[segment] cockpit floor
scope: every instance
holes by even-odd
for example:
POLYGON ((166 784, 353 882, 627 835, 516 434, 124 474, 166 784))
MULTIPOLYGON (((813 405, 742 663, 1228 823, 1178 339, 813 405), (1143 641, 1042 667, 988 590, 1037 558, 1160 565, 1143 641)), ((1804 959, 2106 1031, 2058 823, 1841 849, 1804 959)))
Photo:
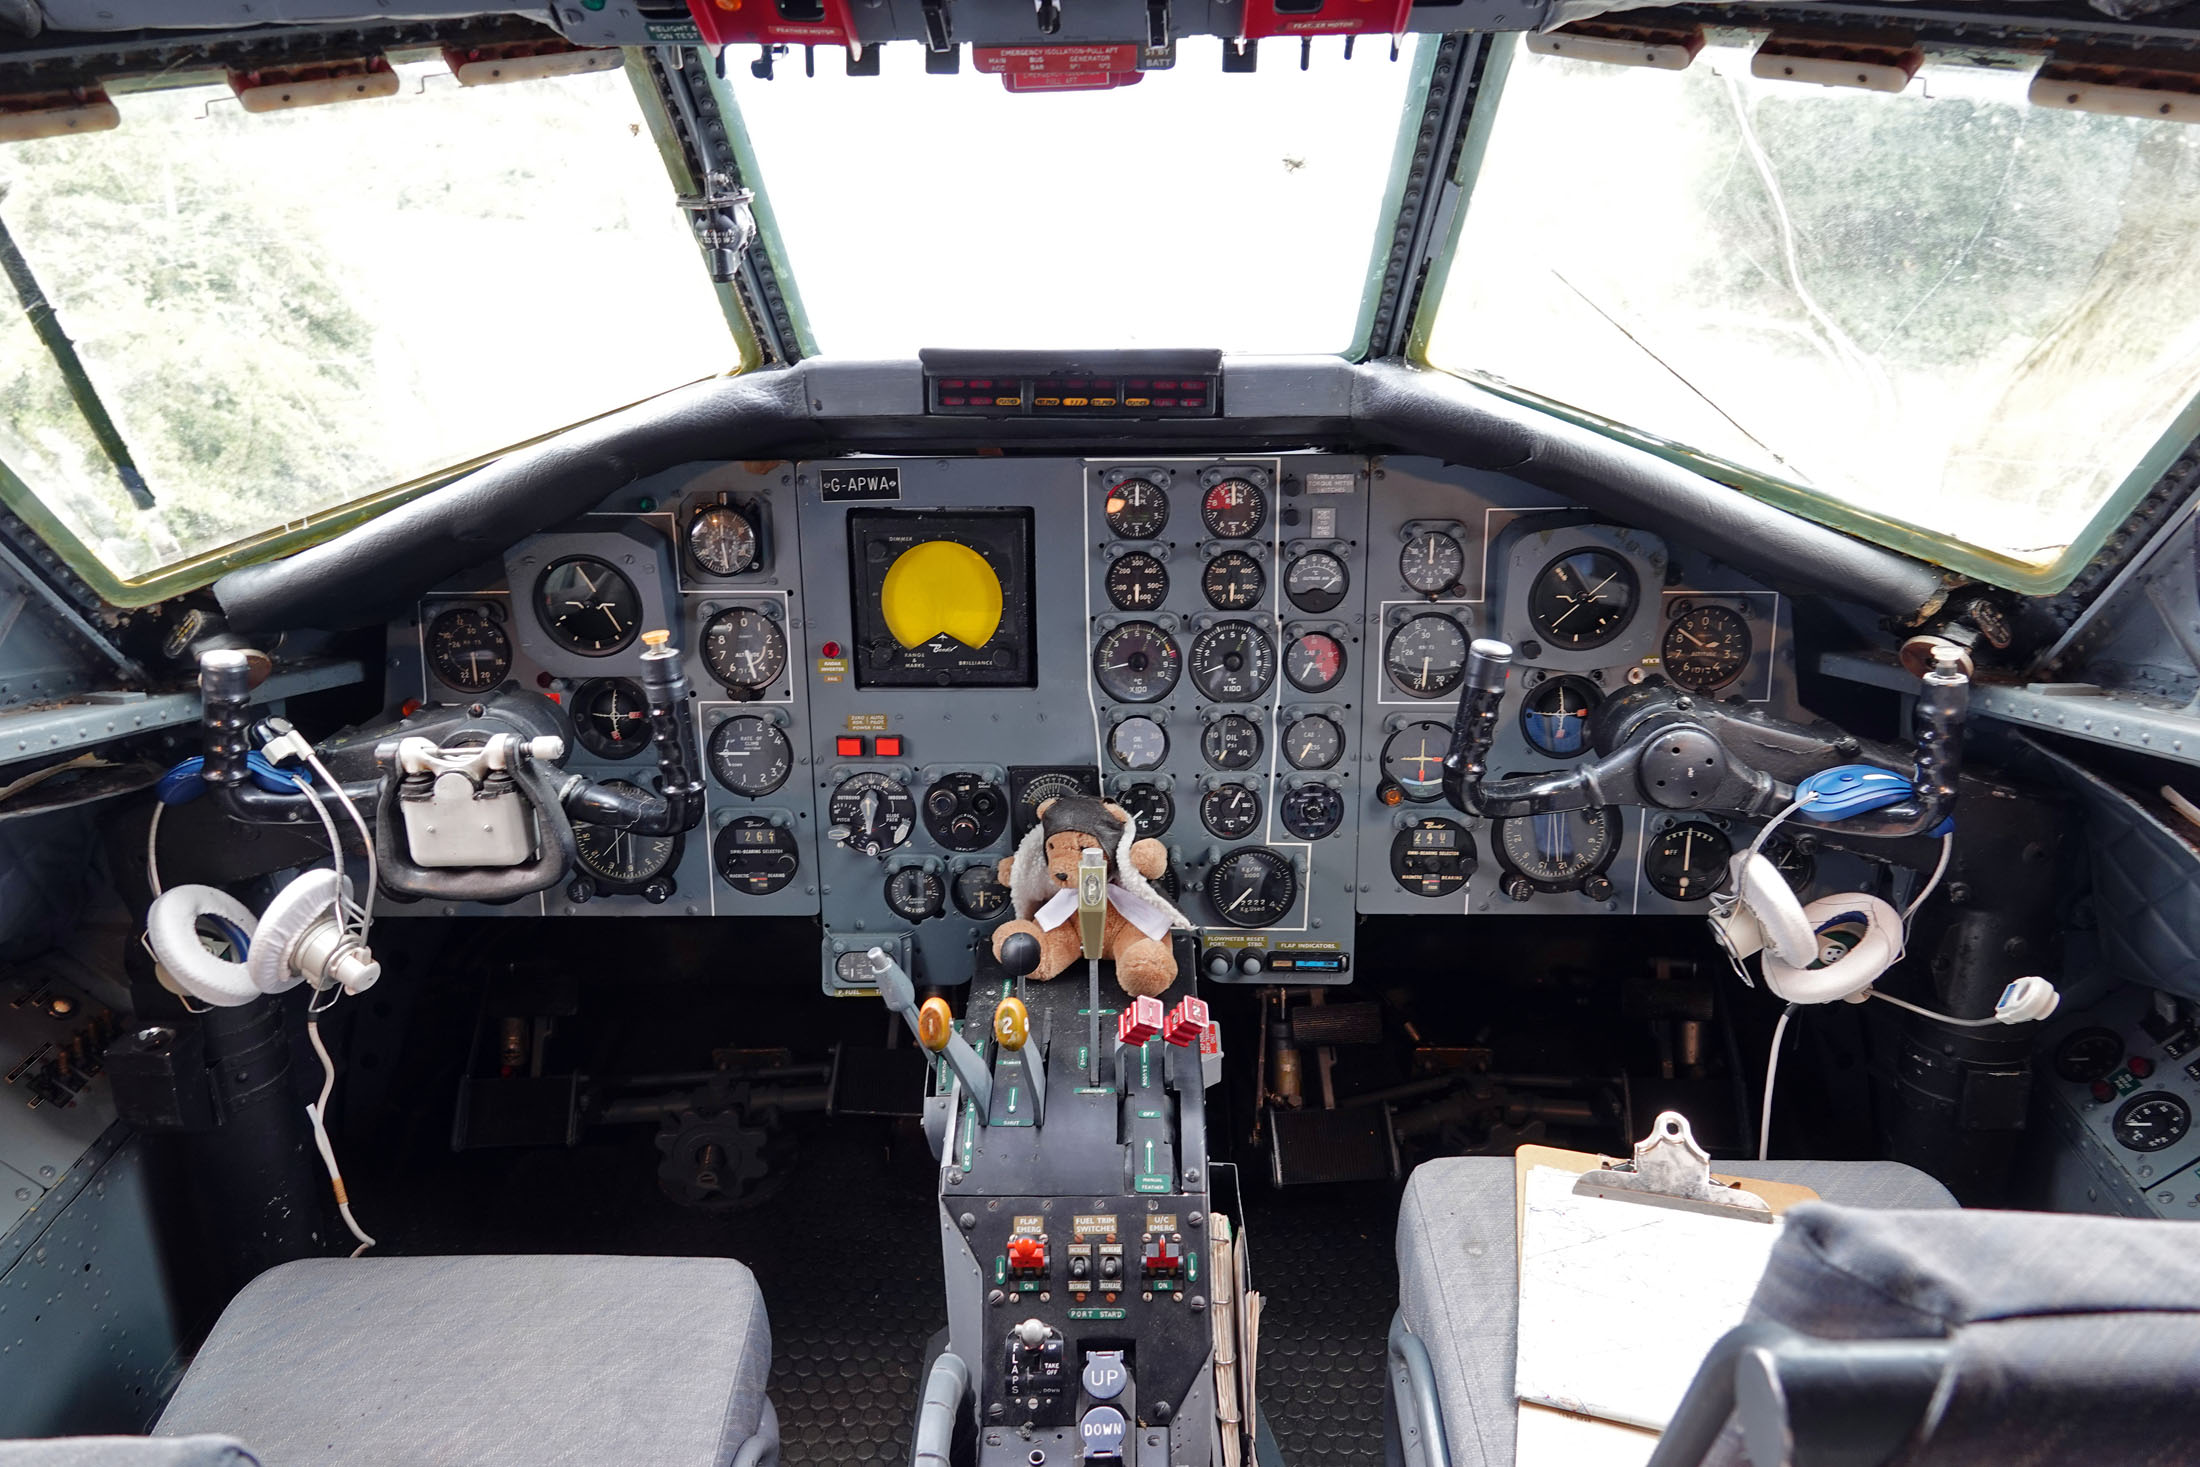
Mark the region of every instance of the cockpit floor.
MULTIPOLYGON (((360 1216, 388 1253, 571 1251, 733 1257, 751 1266, 766 1297, 775 1346, 770 1391, 781 1418, 786 1464, 906 1463, 928 1341, 945 1324, 931 1159, 915 1131, 875 1120, 804 1117, 790 1128, 798 1156, 776 1194, 746 1210, 712 1213, 679 1206, 660 1193, 645 1133, 593 1139, 575 1148, 453 1153, 430 1147, 414 1153, 401 1176, 353 1174, 360 1216)), ((1290 1467, 1380 1461, 1384 1338, 1396 1295, 1393 1255, 1396 1197, 1389 1189, 1270 1191, 1254 1183, 1248 1203, 1256 1286, 1266 1293, 1259 1382, 1265 1412, 1290 1467)))

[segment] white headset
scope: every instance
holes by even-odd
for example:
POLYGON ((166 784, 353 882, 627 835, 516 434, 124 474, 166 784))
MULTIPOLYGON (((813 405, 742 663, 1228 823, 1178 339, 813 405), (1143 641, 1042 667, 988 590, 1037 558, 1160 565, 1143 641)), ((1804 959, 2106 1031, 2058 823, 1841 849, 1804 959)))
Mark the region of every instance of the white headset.
POLYGON ((163 985, 178 993, 218 1007, 242 1006, 266 994, 281 993, 307 980, 317 989, 339 988, 352 995, 372 986, 381 973, 370 952, 343 928, 338 901, 350 898, 351 882, 328 868, 315 868, 286 885, 257 920, 245 905, 217 888, 200 885, 172 886, 155 899, 148 910, 146 934, 163 985), (248 953, 242 961, 217 956, 200 938, 198 924, 210 916, 229 923, 248 938, 248 953))
MULTIPOLYGON (((1777 996, 1793 1004, 1860 1003, 1874 996, 1925 1016, 1965 1027, 2032 1022, 2051 1016, 2059 1004, 2059 993, 2047 979, 2030 975, 2007 984, 1990 1018, 1960 1020, 1875 991, 1873 985, 1906 954, 1907 915, 1882 899, 1863 893, 1835 894, 1803 905, 1760 847, 1786 813, 1769 823, 1750 847, 1732 859, 1728 894, 1713 899, 1710 921, 1715 936, 1747 982, 1746 958, 1758 952, 1766 986, 1777 996)), ((1909 908, 1913 914, 1938 883, 1938 871, 1909 908)))

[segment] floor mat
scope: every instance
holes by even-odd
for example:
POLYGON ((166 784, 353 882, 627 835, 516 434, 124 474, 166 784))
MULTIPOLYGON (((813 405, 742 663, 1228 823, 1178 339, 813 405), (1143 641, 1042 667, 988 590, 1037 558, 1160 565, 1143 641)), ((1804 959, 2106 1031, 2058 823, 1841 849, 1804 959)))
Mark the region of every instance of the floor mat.
POLYGON ((1245 1204, 1255 1287, 1263 1293, 1262 1334, 1257 1383, 1261 1405, 1289 1467, 1382 1462, 1385 1341, 1398 1296, 1394 1247, 1397 1199, 1388 1187, 1324 1188, 1252 1192, 1245 1204))

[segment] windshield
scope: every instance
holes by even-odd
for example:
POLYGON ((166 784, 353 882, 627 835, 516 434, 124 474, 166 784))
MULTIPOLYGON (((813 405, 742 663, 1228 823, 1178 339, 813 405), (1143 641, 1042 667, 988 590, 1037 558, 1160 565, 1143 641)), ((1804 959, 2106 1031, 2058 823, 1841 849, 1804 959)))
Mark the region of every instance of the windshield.
POLYGON ((2053 110, 2026 101, 2029 73, 1929 64, 1902 94, 1753 79, 1749 36, 1718 37, 1679 74, 1514 52, 1426 353, 1429 359, 1752 470, 1802 509, 2010 585, 2047 590, 2068 579, 2105 526, 2191 436, 2185 416, 2200 388, 2200 131, 2186 125, 2053 110))
POLYGON ((396 96, 249 116, 225 85, 119 95, 120 130, 0 147, 0 256, 19 251, 6 276, 16 297, 41 293, 84 369, 75 391, 26 300, 0 295, 0 461, 113 577, 125 582, 735 366, 739 354, 629 80, 623 71, 462 89, 439 62, 399 65, 396 96))
POLYGON ((913 356, 920 348, 1198 347, 1273 353, 1338 352, 1352 346, 1395 147, 1417 69, 1410 55, 1394 62, 1382 41, 1365 37, 1348 63, 1336 38, 1318 40, 1312 71, 1270 62, 1255 73, 1222 75, 1220 40, 1180 40, 1176 65, 1115 90, 1010 93, 998 74, 925 75, 921 47, 884 46, 881 76, 851 77, 822 57, 814 79, 787 65, 769 82, 735 72, 734 92, 818 350, 836 356, 913 356))

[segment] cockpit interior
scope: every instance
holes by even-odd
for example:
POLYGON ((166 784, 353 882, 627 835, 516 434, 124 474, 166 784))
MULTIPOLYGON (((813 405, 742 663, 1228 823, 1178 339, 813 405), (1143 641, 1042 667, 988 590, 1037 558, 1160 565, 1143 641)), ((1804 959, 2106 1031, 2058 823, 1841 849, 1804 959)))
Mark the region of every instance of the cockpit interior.
POLYGON ((2179 1463, 2200 1455, 2200 620, 2200 8, 2163 0, 1645 4, 1597 0, 0 0, 0 1466, 1351 1467, 2179 1463))

